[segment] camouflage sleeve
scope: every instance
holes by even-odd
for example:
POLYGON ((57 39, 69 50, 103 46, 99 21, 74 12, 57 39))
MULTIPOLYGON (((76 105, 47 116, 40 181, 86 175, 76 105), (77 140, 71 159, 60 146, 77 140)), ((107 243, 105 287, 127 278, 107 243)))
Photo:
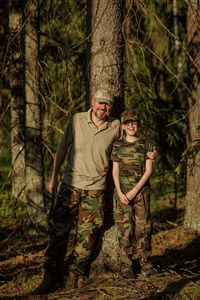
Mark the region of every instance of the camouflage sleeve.
POLYGON ((113 146, 110 159, 113 161, 114 161, 118 162, 119 160, 117 153, 117 148, 118 148, 114 142, 113 146))

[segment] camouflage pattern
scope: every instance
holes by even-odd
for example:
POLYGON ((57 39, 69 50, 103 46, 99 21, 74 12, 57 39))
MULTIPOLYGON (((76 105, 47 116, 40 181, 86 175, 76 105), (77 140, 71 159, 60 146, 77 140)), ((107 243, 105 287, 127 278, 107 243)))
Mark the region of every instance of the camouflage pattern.
MULTIPOLYGON (((119 163, 120 173, 120 183, 123 193, 127 192, 134 187, 134 186, 140 179, 144 173, 145 169, 145 164, 147 156, 147 152, 153 151, 153 147, 149 142, 139 137, 136 141, 131 143, 124 140, 119 140, 114 143, 111 155, 111 160, 115 161, 119 163)), ((143 193, 145 190, 151 188, 148 181, 143 187, 140 193, 143 193)), ((138 196, 134 199, 136 200, 138 196)))
MULTIPOLYGON (((114 199, 116 203, 115 221, 118 227, 118 235, 121 252, 121 268, 123 269, 132 266, 132 258, 134 254, 134 238, 137 245, 137 253, 140 258, 141 267, 152 266, 148 259, 151 255, 151 232, 150 209, 150 186, 148 181, 136 196, 130 203, 128 206, 121 203, 115 191, 114 199)), ((139 139, 132 143, 121 140, 114 143, 111 160, 119 162, 120 174, 120 183, 122 191, 125 193, 132 189, 142 176, 145 170, 145 165, 146 155, 148 151, 152 151, 152 145, 143 139, 139 139)))
POLYGON ((71 187, 63 183, 62 184, 58 196, 57 202, 55 206, 51 234, 49 244, 45 254, 45 260, 44 267, 48 273, 52 273, 54 276, 61 272, 67 251, 74 261, 71 267, 73 270, 84 274, 85 270, 85 266, 91 254, 91 253, 98 229, 103 225, 103 206, 104 192, 103 190, 93 191, 94 190, 87 191, 77 188, 71 187))
POLYGON ((139 122, 139 118, 136 112, 136 111, 131 108, 128 109, 121 114, 121 123, 123 123, 129 120, 131 120, 135 122, 139 122))
POLYGON ((99 90, 95 93, 94 98, 96 102, 101 102, 109 104, 111 107, 113 104, 113 96, 109 90, 105 89, 101 89, 99 90))
POLYGON ((136 252, 134 249, 134 240, 136 243, 137 255, 140 260, 141 267, 147 267, 147 263, 150 267, 149 259, 151 255, 151 232, 150 209, 150 194, 148 190, 146 192, 140 195, 140 202, 139 199, 135 205, 124 206, 118 199, 118 197, 115 193, 116 209, 114 216, 115 221, 118 227, 118 235, 119 243, 121 254, 121 268, 123 269, 132 266, 132 259, 136 252))

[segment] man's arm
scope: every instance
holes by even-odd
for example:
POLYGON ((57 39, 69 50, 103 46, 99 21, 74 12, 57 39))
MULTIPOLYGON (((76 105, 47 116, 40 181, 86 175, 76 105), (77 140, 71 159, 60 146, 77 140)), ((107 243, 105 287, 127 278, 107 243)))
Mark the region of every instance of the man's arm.
POLYGON ((149 152, 147 153, 147 157, 153 161, 155 161, 156 158, 158 153, 157 152, 155 148, 155 145, 153 148, 153 152, 149 152))
POLYGON ((58 149, 55 155, 53 165, 53 169, 51 179, 49 183, 49 191, 51 195, 53 192, 56 193, 58 184, 57 177, 62 164, 65 158, 66 154, 66 150, 62 144, 60 144, 58 149))
POLYGON ((57 192, 57 188, 58 184, 57 177, 60 170, 62 164, 65 158, 67 151, 67 150, 72 143, 73 139, 73 118, 75 117, 72 117, 69 122, 67 126, 65 131, 58 148, 54 158, 52 175, 49 184, 49 190, 50 194, 55 193, 57 192))
POLYGON ((124 193, 122 192, 120 184, 119 175, 119 163, 114 161, 113 162, 113 167, 112 172, 113 178, 117 193, 119 198, 122 203, 127 205, 129 202, 129 201, 124 193))
POLYGON ((148 159, 146 160, 145 171, 143 175, 139 181, 134 187, 133 189, 126 193, 126 197, 131 201, 141 189, 150 177, 152 173, 153 167, 153 161, 152 159, 148 159))

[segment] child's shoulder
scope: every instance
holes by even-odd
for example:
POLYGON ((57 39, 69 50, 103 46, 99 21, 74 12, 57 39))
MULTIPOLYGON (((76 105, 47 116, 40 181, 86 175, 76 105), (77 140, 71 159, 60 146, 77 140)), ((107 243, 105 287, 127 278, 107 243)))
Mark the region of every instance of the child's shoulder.
POLYGON ((145 138, 141 138, 138 142, 138 147, 142 149, 143 148, 146 152, 153 151, 153 147, 151 142, 147 139, 145 138))
POLYGON ((145 145, 149 145, 151 143, 147 140, 149 139, 144 138, 140 138, 138 141, 138 143, 145 146, 145 145))
POLYGON ((148 142, 149 141, 145 138, 142 137, 138 139, 138 143, 141 144, 147 144, 148 142))
POLYGON ((114 142, 113 147, 119 147, 123 145, 124 143, 123 139, 118 139, 120 140, 117 140, 114 142))

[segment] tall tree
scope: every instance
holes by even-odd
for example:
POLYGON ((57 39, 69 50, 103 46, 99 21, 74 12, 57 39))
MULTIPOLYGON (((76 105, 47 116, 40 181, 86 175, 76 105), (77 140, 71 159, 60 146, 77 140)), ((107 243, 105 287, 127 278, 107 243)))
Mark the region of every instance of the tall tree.
POLYGON ((184 223, 185 227, 189 227, 200 231, 200 201, 199 203, 200 195, 200 170, 199 163, 200 165, 199 152, 199 139, 197 135, 198 131, 197 130, 200 124, 200 79, 200 10, 199 1, 193 0, 188 2, 188 14, 187 18, 188 38, 188 83, 190 92, 188 98, 189 107, 188 122, 188 134, 187 138, 189 150, 189 154, 187 168, 187 193, 186 198, 185 217, 185 221, 184 223))
MULTIPOLYGON (((181 45, 179 32, 178 21, 178 9, 177 0, 173 0, 173 20, 174 28, 175 42, 175 46, 177 53, 177 76, 180 82, 182 80, 183 68, 183 62, 181 49, 181 45)), ((177 91, 181 108, 184 109, 185 109, 185 103, 183 95, 183 91, 180 85, 180 83, 178 83, 177 91)))
MULTIPOLYGON (((123 109, 124 80, 123 71, 123 41, 122 36, 123 14, 123 1, 113 0, 110 1, 88 0, 87 4, 88 10, 88 26, 89 48, 89 59, 87 67, 88 89, 88 95, 90 100, 98 88, 103 87, 111 90, 114 96, 114 106, 111 114, 119 118, 120 113, 123 109)), ((102 249, 95 265, 100 264, 101 259, 110 269, 117 270, 119 267, 118 261, 119 255, 116 226, 114 225, 112 214, 113 207, 112 200, 112 185, 111 176, 109 176, 108 181, 109 181, 108 188, 105 199, 106 204, 105 215, 105 230, 103 238, 102 249)))
POLYGON ((11 94, 11 134, 12 168, 12 195, 14 199, 20 200, 24 200, 25 192, 25 141, 25 112, 24 114, 25 106, 24 83, 24 54, 23 31, 23 20, 22 13, 23 9, 22 0, 14 0, 9 2, 9 19, 10 37, 9 42, 10 58, 11 60, 9 73, 11 94))
POLYGON ((27 0, 25 6, 25 24, 26 22, 25 31, 25 80, 26 102, 26 190, 27 212, 27 227, 30 234, 41 234, 45 229, 46 221, 44 208, 45 208, 44 188, 43 171, 42 135, 41 132, 42 127, 40 99, 39 94, 39 65, 38 61, 39 39, 38 35, 39 31, 38 0, 27 0))
POLYGON ((87 32, 89 39, 89 44, 87 56, 89 57, 89 61, 87 63, 87 75, 88 89, 87 91, 89 100, 97 89, 102 86, 111 90, 115 98, 115 104, 112 114, 118 117, 123 108, 123 87, 124 83, 123 76, 123 46, 122 33, 123 1, 111 0, 112 1, 87 0, 88 17, 87 32))

